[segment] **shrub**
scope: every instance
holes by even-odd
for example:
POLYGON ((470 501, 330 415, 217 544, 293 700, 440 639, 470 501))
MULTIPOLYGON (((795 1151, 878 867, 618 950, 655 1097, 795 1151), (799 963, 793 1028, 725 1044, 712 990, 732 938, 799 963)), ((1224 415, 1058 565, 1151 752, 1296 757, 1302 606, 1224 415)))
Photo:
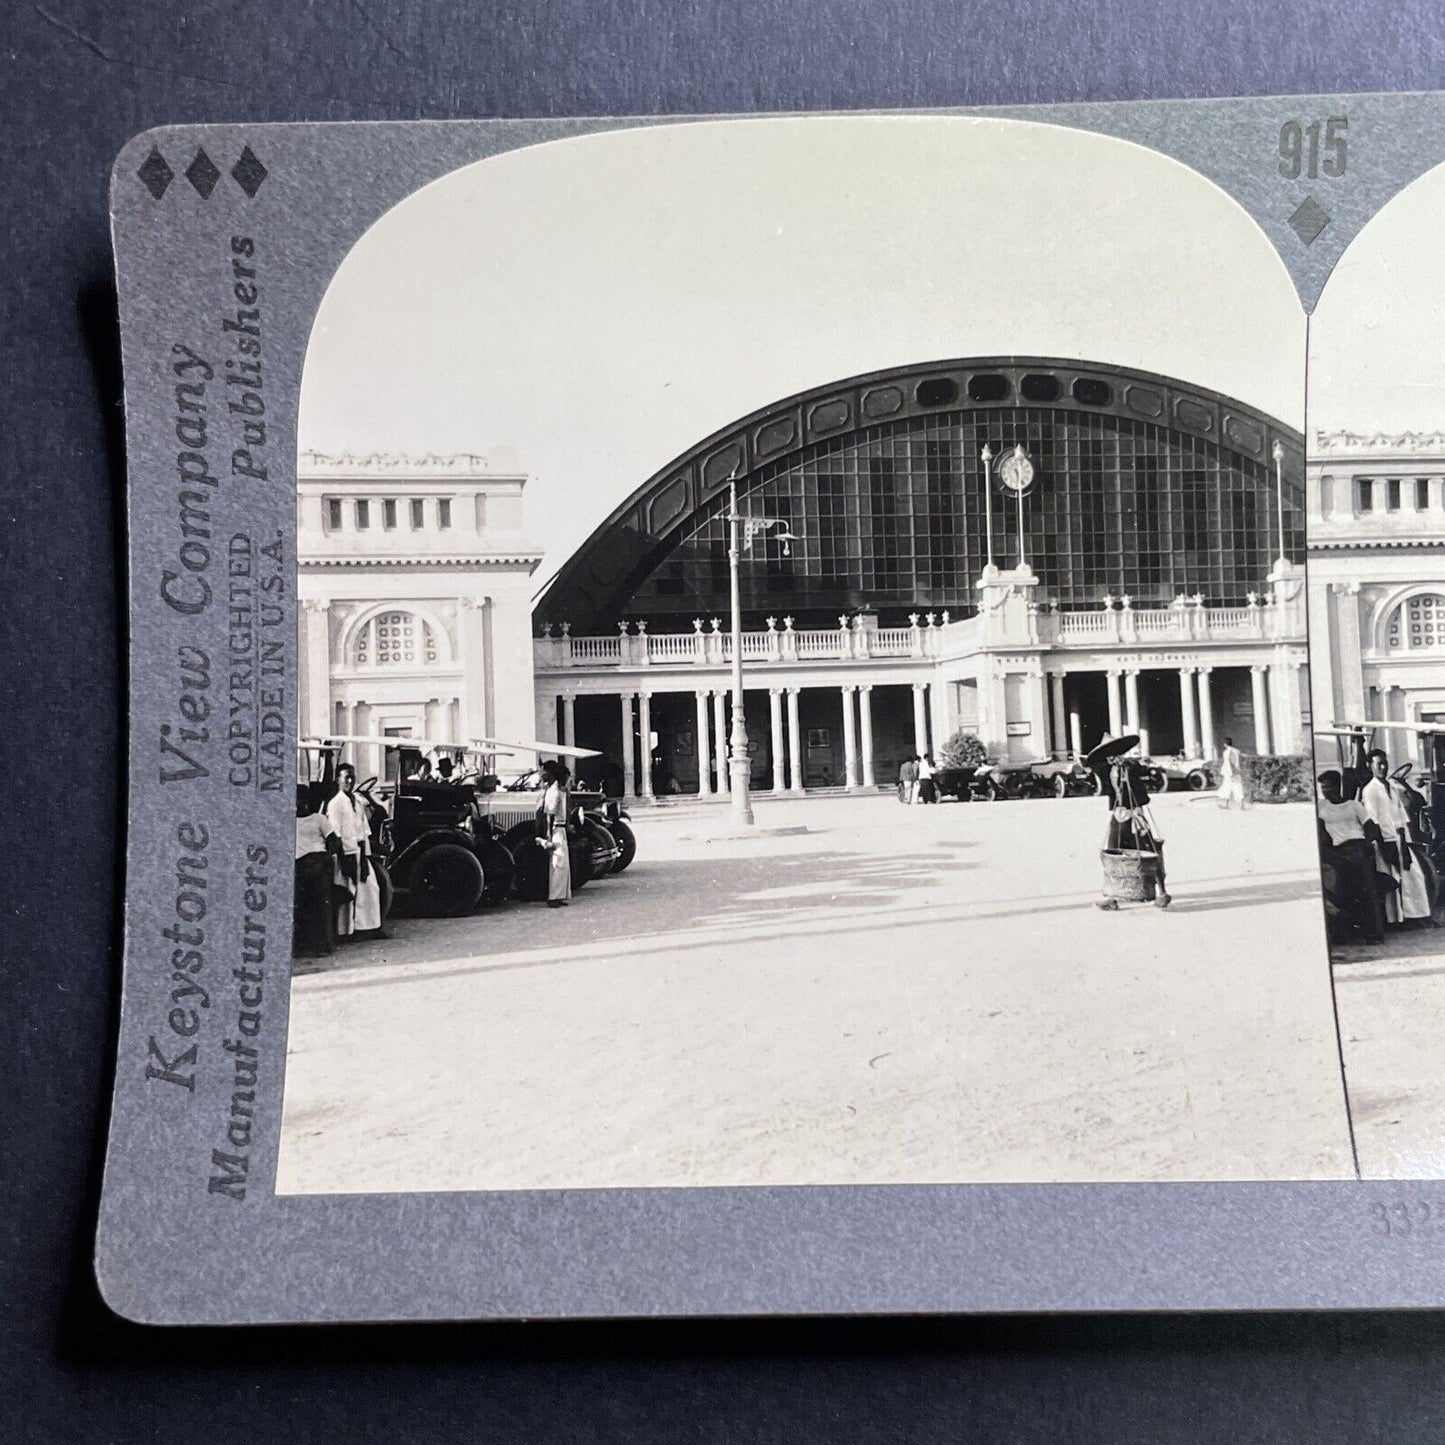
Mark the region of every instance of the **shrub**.
POLYGON ((1304 755, 1245 755, 1241 758, 1245 795, 1253 802, 1312 802, 1315 793, 1312 760, 1304 755))
POLYGON ((942 767, 952 769, 975 768, 983 765, 986 760, 986 749, 976 734, 960 729, 947 739, 940 752, 939 762, 942 767))

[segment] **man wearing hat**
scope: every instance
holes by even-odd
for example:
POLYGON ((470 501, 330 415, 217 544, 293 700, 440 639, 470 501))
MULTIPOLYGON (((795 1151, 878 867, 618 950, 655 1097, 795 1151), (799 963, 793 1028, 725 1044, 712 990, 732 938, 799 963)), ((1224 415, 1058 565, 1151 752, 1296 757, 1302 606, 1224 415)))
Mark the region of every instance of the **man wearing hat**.
MULTIPOLYGON (((1148 856, 1155 884, 1154 903, 1161 908, 1168 908, 1173 899, 1166 889, 1162 842, 1148 809, 1149 798, 1141 767, 1126 756, 1140 744, 1138 734, 1119 737, 1106 733, 1099 743, 1083 760, 1084 766, 1094 773, 1107 800, 1110 814, 1105 846, 1108 853, 1137 855, 1141 874, 1148 856)), ((1096 906, 1105 911, 1117 911, 1118 898, 1110 896, 1096 902, 1096 906)))

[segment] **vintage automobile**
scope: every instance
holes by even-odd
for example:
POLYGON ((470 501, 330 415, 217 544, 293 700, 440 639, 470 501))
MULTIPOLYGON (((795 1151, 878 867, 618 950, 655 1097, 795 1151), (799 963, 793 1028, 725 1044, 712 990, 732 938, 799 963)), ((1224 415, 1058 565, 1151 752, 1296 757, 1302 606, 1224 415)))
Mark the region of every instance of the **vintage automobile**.
MULTIPOLYGON (((1218 786, 1218 775, 1213 761, 1198 758, 1188 759, 1181 756, 1173 756, 1164 758, 1148 758, 1145 762, 1163 776, 1167 788, 1202 792, 1218 786)), ((1155 787, 1150 790, 1156 792, 1164 791, 1164 787, 1155 787)))
MULTIPOLYGON (((386 778, 370 777, 357 785, 373 812, 374 839, 378 828, 386 833, 386 850, 374 849, 384 862, 399 910, 425 916, 461 916, 483 904, 494 905, 510 897, 516 885, 517 871, 514 858, 476 805, 475 788, 415 775, 424 751, 440 746, 427 739, 361 735, 337 735, 314 745, 338 753, 345 745, 380 748, 386 761, 386 778)), ((329 767, 328 792, 334 791, 335 755, 329 767)))
MULTIPOLYGON (((344 742, 340 740, 311 740, 298 744, 297 787, 304 792, 311 812, 324 807, 337 790, 337 768, 344 742)), ((366 803, 371 834, 371 851, 378 881, 383 921, 389 915, 394 901, 394 889, 390 872, 392 849, 391 821, 388 808, 375 794, 376 779, 370 778, 358 784, 357 792, 366 803)))
POLYGON ((1425 851, 1437 875, 1445 876, 1445 829, 1436 821, 1445 817, 1445 725, 1384 721, 1367 721, 1357 724, 1348 722, 1316 731, 1315 761, 1317 771, 1322 771, 1332 763, 1342 773, 1343 797, 1356 798, 1369 778, 1368 752, 1382 745, 1381 733, 1402 733, 1415 738, 1423 766, 1418 768, 1412 759, 1393 768, 1391 778, 1406 785, 1406 803, 1411 815, 1412 840, 1425 851), (1336 756, 1329 758, 1331 747, 1336 756))
MULTIPOLYGON (((601 756, 593 750, 540 742, 505 742, 482 738, 469 745, 433 745, 438 757, 447 757, 453 765, 451 785, 471 788, 478 816, 508 850, 516 863, 515 892, 522 901, 536 901, 546 896, 545 855, 537 846, 537 815, 545 790, 538 767, 503 776, 499 775, 500 759, 521 755, 554 754, 575 759, 601 756)), ((573 891, 592 881, 622 870, 635 854, 636 842, 619 806, 595 792, 573 790, 569 837, 573 891), (625 853, 615 829, 624 836, 630 850, 625 853)))
POLYGON ((1024 764, 985 763, 977 767, 939 769, 935 774, 935 782, 940 798, 950 797, 965 801, 989 801, 1027 798, 1087 796, 1098 792, 1098 779, 1072 759, 1036 761, 1024 764))
MULTIPOLYGON (((597 879, 622 873, 636 857, 637 841, 627 810, 599 789, 574 785, 570 790, 574 827, 586 838, 590 849, 590 878, 597 879)), ((545 791, 538 765, 510 776, 486 796, 483 806, 505 840, 535 835, 535 816, 545 791)), ((486 758, 499 749, 514 755, 549 756, 578 760, 602 756, 596 750, 535 740, 522 742, 480 739, 467 750, 469 763, 485 763, 486 758)))

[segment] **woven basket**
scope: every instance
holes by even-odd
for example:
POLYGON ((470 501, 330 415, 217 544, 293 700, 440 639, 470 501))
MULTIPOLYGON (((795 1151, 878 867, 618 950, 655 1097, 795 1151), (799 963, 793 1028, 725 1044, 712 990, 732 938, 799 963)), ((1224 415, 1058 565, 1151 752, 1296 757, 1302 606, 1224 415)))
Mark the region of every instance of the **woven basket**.
POLYGON ((1159 855, 1151 851, 1104 849, 1100 854, 1104 877, 1104 892, 1106 897, 1120 901, 1145 902, 1155 900, 1159 874, 1159 855))

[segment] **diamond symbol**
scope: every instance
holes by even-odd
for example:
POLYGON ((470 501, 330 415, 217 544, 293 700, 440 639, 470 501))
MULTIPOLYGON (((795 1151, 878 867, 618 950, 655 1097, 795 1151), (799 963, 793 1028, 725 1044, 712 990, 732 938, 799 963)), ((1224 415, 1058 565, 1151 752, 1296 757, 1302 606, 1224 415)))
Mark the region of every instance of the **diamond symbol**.
POLYGON ((254 198, 257 191, 268 175, 268 171, 247 145, 230 172, 231 176, 249 198, 254 198))
POLYGON ((173 178, 174 173, 157 148, 153 147, 149 155, 139 168, 136 174, 150 192, 156 201, 160 200, 173 178))
POLYGON ((1288 223, 1306 246, 1312 245, 1329 223, 1331 219, 1328 213, 1312 197, 1308 195, 1288 219, 1288 223))
POLYGON ((204 199, 209 197, 221 173, 204 150, 199 149, 185 173, 186 177, 200 196, 204 199))

